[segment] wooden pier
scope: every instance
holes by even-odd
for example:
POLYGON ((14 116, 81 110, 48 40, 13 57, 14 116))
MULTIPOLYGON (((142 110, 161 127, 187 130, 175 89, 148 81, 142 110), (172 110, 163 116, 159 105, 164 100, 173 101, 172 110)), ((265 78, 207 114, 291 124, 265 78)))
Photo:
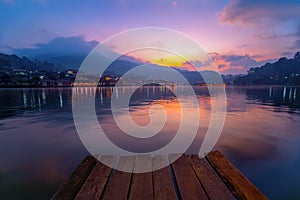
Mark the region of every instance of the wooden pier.
MULTIPOLYGON (((72 199, 81 200, 108 199, 106 200, 130 199, 134 200, 167 199, 173 200, 174 199, 192 200, 196 199, 211 200, 227 200, 231 199, 252 200, 264 200, 268 198, 218 151, 214 151, 209 153, 206 157, 201 159, 197 156, 190 156, 184 155, 168 166, 156 171, 145 173, 129 173, 109 168, 91 156, 86 157, 66 181, 53 196, 51 200, 65 200, 72 199)), ((162 156, 156 156, 152 158, 148 155, 133 157, 121 157, 117 160, 115 156, 102 156, 105 162, 118 165, 119 169, 123 168, 127 171, 135 172, 141 168, 151 169, 163 163, 171 161, 176 158, 176 155, 162 156)))

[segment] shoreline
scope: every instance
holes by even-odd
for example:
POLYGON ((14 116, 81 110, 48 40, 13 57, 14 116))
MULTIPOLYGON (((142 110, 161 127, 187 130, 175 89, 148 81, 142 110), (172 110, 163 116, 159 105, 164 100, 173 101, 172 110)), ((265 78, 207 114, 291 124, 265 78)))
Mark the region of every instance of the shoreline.
MULTIPOLYGON (((79 88, 91 88, 95 87, 99 88, 116 87, 129 87, 136 86, 151 87, 155 87, 166 86, 164 85, 121 85, 117 86, 113 85, 109 85, 91 86, 88 85, 84 86, 18 86, 20 85, 6 86, 0 85, 0 89, 17 89, 30 88, 34 89, 45 88, 74 88, 72 87, 79 88)), ((300 87, 300 85, 222 85, 222 87, 257 87, 255 88, 263 87, 267 87, 265 86, 272 87, 300 87)), ((190 85, 193 87, 202 87, 217 86, 221 86, 217 84, 218 85, 190 85)), ((177 85, 174 87, 179 86, 186 86, 184 85, 177 85)))

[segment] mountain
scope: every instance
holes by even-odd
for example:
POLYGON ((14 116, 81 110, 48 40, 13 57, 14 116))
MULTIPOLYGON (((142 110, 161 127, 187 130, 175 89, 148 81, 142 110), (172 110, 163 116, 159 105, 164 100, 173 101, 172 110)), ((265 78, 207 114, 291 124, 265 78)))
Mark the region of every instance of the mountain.
POLYGON ((42 60, 48 62, 61 66, 64 66, 64 68, 69 68, 78 70, 79 67, 83 61, 86 56, 87 55, 81 54, 75 54, 71 55, 44 55, 38 56, 37 60, 42 60))
POLYGON ((36 69, 46 71, 59 71, 62 67, 63 66, 53 64, 45 61, 33 60, 31 60, 26 57, 20 57, 16 55, 9 55, 0 53, 0 69, 7 69, 5 68, 17 69, 36 70, 36 69))
POLYGON ((250 68, 247 75, 237 77, 234 81, 234 84, 239 85, 300 85, 300 52, 297 52, 292 59, 288 59, 285 57, 280 58, 277 62, 271 63, 267 63, 260 67, 250 68))
POLYGON ((13 49, 13 52, 18 55, 25 56, 31 59, 49 62, 59 66, 63 66, 67 69, 71 68, 74 69, 78 69, 84 59, 92 49, 96 47, 100 43, 94 40, 90 41, 85 40, 84 36, 78 35, 80 36, 62 37, 57 37, 45 43, 39 43, 30 48, 13 49))
MULTIPOLYGON (((209 77, 209 83, 220 83, 219 74, 215 72, 211 71, 202 71, 200 75, 197 71, 190 71, 176 68, 172 67, 167 67, 154 64, 147 63, 143 63, 132 58, 122 56, 110 64, 102 76, 122 77, 127 71, 129 75, 127 82, 130 83, 145 81, 150 83, 153 81, 157 81, 161 83, 166 82, 170 82, 178 84, 188 81, 191 84, 201 84, 205 82, 202 76, 209 77), (137 68, 138 70, 134 68, 140 65, 143 65, 143 68, 137 68), (186 81, 182 81, 184 77, 186 81), (179 73, 183 76, 178 76, 179 73)), ((76 56, 77 60, 73 58, 74 66, 72 68, 69 64, 62 66, 63 62, 69 62, 64 57, 60 57, 61 61, 61 65, 51 63, 51 62, 36 60, 38 59, 31 60, 26 57, 20 57, 16 55, 12 55, 0 54, 0 72, 2 73, 11 74, 12 71, 18 71, 22 70, 29 71, 42 71, 50 73, 55 72, 64 72, 68 69, 72 69, 77 71, 82 62, 80 58, 76 56), (77 64, 76 62, 81 63, 77 64)), ((71 61, 73 57, 69 57, 71 61)), ((96 73, 97 68, 94 69, 96 73)), ((55 58, 56 60, 59 58, 55 58)))

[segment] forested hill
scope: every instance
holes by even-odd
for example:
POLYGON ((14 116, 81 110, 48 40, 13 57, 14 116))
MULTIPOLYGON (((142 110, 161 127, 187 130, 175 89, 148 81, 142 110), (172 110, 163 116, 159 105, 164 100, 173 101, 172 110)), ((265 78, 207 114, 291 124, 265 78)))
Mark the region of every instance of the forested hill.
POLYGON ((241 76, 234 80, 234 84, 241 85, 300 85, 300 52, 297 52, 292 59, 288 59, 285 57, 280 58, 279 60, 273 63, 267 63, 263 66, 254 68, 250 68, 247 75, 241 76))
POLYGON ((63 66, 44 61, 35 60, 31 60, 26 57, 20 57, 16 55, 9 55, 1 53, 0 54, 0 70, 11 69, 15 68, 19 69, 23 69, 30 70, 35 69, 47 71, 61 71, 66 70, 63 66))

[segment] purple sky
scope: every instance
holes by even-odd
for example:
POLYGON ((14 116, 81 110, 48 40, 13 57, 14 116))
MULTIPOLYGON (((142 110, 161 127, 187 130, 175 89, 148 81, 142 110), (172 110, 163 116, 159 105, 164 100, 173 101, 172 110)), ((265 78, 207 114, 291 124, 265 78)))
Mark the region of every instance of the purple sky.
POLYGON ((154 26, 173 29, 181 32, 193 38, 206 49, 215 61, 222 73, 245 73, 248 68, 258 66, 282 56, 292 57, 300 48, 300 0, 290 0, 279 1, 267 0, 263 1, 253 0, 104 0, 87 0, 83 1, 65 0, 0 0, 0 48, 0 52, 8 53, 23 52, 28 55, 34 53, 35 49, 45 53, 57 53, 68 50, 74 53, 89 51, 91 47, 112 35, 131 28, 154 26), (30 52, 24 51, 30 49, 30 52))

